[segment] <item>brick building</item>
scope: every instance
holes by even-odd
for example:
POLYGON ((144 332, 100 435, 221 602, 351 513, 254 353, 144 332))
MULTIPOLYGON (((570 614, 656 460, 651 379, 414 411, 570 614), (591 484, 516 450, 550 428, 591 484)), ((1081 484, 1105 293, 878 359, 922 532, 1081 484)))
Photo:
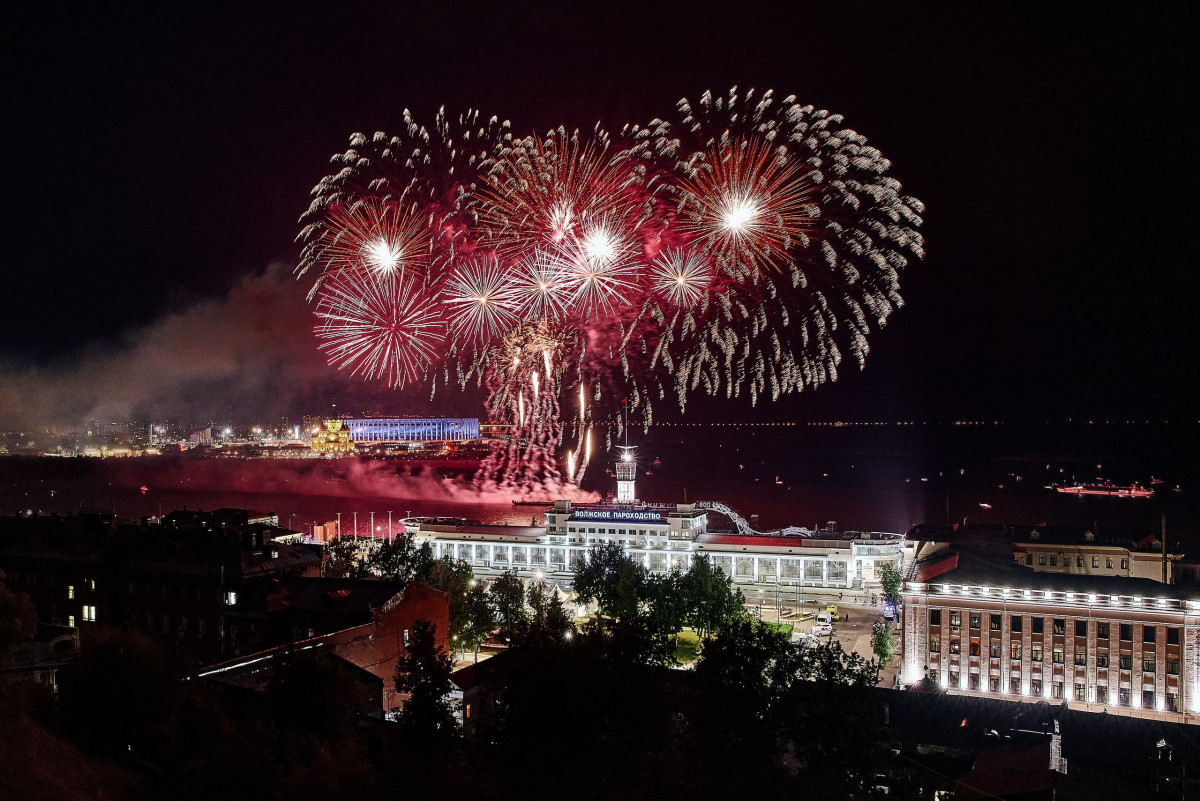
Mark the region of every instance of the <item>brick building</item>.
POLYGON ((272 597, 272 632, 283 639, 280 645, 208 667, 197 674, 201 678, 246 686, 260 686, 276 655, 286 649, 308 649, 331 654, 371 675, 381 683, 379 713, 392 711, 401 704, 393 686, 397 660, 406 652, 414 623, 421 619, 434 623, 437 646, 448 651, 449 608, 446 594, 418 581, 407 585, 367 579, 302 579, 281 581, 272 597))

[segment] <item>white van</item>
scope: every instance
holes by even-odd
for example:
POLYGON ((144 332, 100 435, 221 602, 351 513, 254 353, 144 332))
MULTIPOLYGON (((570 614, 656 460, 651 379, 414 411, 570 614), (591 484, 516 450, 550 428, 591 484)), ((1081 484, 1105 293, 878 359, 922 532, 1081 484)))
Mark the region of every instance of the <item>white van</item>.
POLYGON ((832 613, 828 611, 820 611, 816 617, 816 625, 824 625, 832 627, 832 613))
POLYGON ((832 626, 828 623, 817 622, 813 627, 810 632, 811 635, 818 637, 831 636, 833 632, 832 626))

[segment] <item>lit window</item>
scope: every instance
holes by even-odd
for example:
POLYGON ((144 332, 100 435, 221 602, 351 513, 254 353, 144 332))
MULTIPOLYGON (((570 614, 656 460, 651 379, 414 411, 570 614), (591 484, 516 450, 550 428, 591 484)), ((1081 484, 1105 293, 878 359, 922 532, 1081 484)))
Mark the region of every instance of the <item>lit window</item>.
POLYGON ((1091 564, 1092 568, 1099 568, 1099 556, 1093 556, 1091 560, 1091 564))
POLYGON ((1054 664, 1063 664, 1065 660, 1065 653, 1063 648, 1059 647, 1054 647, 1052 656, 1054 664))
POLYGON ((69 615, 68 618, 68 626, 73 627, 75 626, 75 616, 73 615, 69 615))
POLYGON ((96 607, 93 605, 84 605, 82 608, 82 619, 86 622, 96 622, 96 607))
POLYGON ((1043 645, 1036 643, 1031 645, 1031 661, 1039 663, 1043 661, 1043 645))
POLYGON ((1121 562, 1121 570, 1127 570, 1128 568, 1128 559, 1122 559, 1121 562))
POLYGON ((68 585, 68 599, 72 601, 75 597, 75 590, 74 585, 68 585))
POLYGON ((225 595, 225 603, 231 606, 236 605, 237 601, 237 591, 227 591, 225 595))
POLYGON ((1021 643, 1010 643, 1010 658, 1013 660, 1020 660, 1022 651, 1021 650, 1021 643))
POLYGON ((1107 557, 1106 560, 1106 569, 1110 569, 1109 570, 1113 569, 1113 560, 1111 557, 1107 557))

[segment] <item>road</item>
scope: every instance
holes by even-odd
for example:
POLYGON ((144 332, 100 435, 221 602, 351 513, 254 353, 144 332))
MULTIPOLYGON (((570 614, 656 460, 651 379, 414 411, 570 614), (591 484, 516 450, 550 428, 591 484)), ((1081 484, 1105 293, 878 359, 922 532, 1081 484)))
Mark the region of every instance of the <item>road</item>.
MULTIPOLYGON (((751 586, 742 588, 751 611, 765 621, 792 623, 798 632, 809 632, 815 623, 814 616, 803 620, 796 617, 798 608, 802 615, 823 610, 830 603, 837 604, 840 617, 834 624, 833 639, 839 641, 846 652, 854 652, 869 660, 874 658, 871 641, 873 623, 883 620, 882 607, 870 604, 870 598, 856 594, 825 592, 814 596, 806 594, 805 603, 798 607, 794 596, 790 602, 781 601, 782 615, 776 610, 774 587, 751 586)), ((880 674, 880 686, 892 686, 901 661, 898 654, 880 674)), ((894 628, 894 638, 899 642, 899 632, 894 628)))

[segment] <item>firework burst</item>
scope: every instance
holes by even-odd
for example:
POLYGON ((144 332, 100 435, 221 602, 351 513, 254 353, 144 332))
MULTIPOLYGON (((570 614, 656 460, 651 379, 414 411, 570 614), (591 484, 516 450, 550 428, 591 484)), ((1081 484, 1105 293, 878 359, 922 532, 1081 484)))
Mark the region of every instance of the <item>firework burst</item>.
POLYGON ((510 278, 494 258, 472 258, 466 260, 449 275, 444 295, 444 302, 448 309, 447 314, 453 332, 470 339, 496 339, 517 322, 516 307, 517 292, 510 278))
POLYGON ((704 299, 712 286, 713 270, 707 257, 700 251, 665 248, 650 266, 649 278, 654 292, 671 305, 677 307, 697 307, 704 299))
POLYGON ((437 308, 413 289, 412 285, 393 274, 377 276, 365 271, 345 270, 323 283, 317 294, 315 315, 321 320, 315 331, 331 364, 367 379, 382 379, 392 386, 401 388, 407 382, 419 380, 433 361, 445 336, 445 323, 437 308))
POLYGON ((626 419, 613 413, 615 398, 627 398, 631 422, 651 425, 655 403, 668 400, 682 410, 694 394, 773 399, 836 380, 845 359, 865 365, 869 334, 903 304, 898 278, 913 258, 923 258, 921 201, 903 193, 887 159, 835 114, 771 94, 737 91, 679 101, 677 115, 610 135, 598 127, 587 134, 560 128, 540 137, 514 138, 507 124, 472 113, 454 118, 441 112, 428 130, 405 113, 401 135, 353 136, 350 149, 334 157, 334 172, 318 184, 302 230, 301 274, 311 269, 323 350, 342 368, 396 385, 418 380, 445 386, 486 385, 491 421, 513 425, 513 437, 480 473, 500 484, 556 480, 556 448, 564 449, 574 481, 584 473, 592 428, 611 422, 620 430, 626 419), (579 390, 579 408, 558 401, 579 390))

